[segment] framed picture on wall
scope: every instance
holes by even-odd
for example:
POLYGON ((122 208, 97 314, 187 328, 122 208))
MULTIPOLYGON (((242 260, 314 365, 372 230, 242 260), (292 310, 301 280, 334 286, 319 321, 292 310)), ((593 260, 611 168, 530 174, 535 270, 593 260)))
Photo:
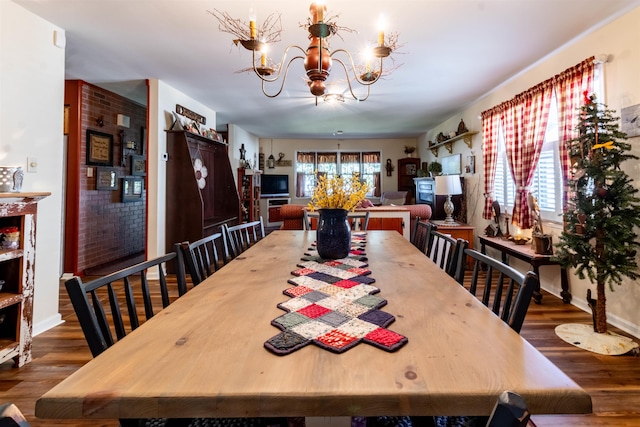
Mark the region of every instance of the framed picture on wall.
POLYGON ((86 134, 86 141, 87 145, 86 156, 86 165, 105 166, 113 166, 113 135, 96 131, 94 130, 87 129, 86 134))
POLYGON ((453 154, 455 155, 447 156, 442 158, 442 175, 461 175, 461 154, 453 154))
POLYGON ((118 186, 117 172, 116 172, 115 168, 107 167, 98 167, 96 174, 96 190, 117 190, 118 186))
POLYGON ((143 192, 143 179, 135 177, 126 177, 122 179, 122 202, 130 202, 141 201, 143 192))
POLYGON ((139 155, 130 155, 130 168, 131 166, 130 174, 134 176, 146 176, 146 160, 145 156, 139 155))

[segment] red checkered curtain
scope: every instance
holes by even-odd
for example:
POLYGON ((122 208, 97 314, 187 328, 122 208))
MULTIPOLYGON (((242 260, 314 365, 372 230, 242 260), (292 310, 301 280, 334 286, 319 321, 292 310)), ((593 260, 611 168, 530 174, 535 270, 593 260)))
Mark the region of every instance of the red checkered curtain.
POLYGON ((507 157, 516 189, 514 207, 512 215, 512 222, 525 229, 531 228, 533 224, 528 205, 527 196, 541 152, 544 141, 553 91, 552 81, 548 80, 513 98, 506 109, 504 117, 505 125, 505 145, 507 157))
POLYGON ((491 207, 493 202, 493 195, 498 147, 498 133, 500 117, 500 108, 495 108, 482 112, 482 128, 484 173, 484 189, 485 205, 483 211, 483 218, 488 219, 492 219, 492 211, 491 207))
POLYGON ((585 91, 589 94, 593 92, 594 67, 594 57, 591 57, 573 67, 568 69, 554 77, 554 83, 558 107, 559 145, 559 150, 564 188, 563 195, 563 211, 567 211, 570 189, 568 185, 570 174, 570 164, 569 155, 567 149, 567 142, 577 136, 577 132, 576 128, 579 121, 579 109, 583 102, 585 91))

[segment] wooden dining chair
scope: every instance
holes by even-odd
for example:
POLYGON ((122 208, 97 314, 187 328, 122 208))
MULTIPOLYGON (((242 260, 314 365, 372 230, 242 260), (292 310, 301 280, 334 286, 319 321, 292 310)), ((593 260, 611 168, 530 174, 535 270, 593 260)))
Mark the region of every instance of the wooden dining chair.
POLYGON ((352 230, 356 230, 365 231, 368 229, 370 212, 368 211, 363 212, 359 211, 349 212, 347 218, 350 224, 352 230))
POLYGON ((11 403, 6 403, 1 405, 0 406, 0 427, 28 427, 31 426, 20 410, 15 404, 11 403))
POLYGON ((304 211, 303 218, 303 222, 304 228, 306 231, 310 231, 315 228, 313 223, 312 222, 312 218, 315 219, 315 224, 317 227, 317 222, 319 218, 319 213, 316 211, 308 211, 306 208, 304 211))
POLYGON ((497 400, 490 416, 437 416, 433 417, 433 425, 437 427, 535 427, 535 425, 530 419, 531 415, 523 398, 517 393, 510 391, 505 391, 500 394, 497 400))
POLYGON ((228 247, 228 251, 231 258, 235 258, 259 241, 265 237, 265 232, 262 217, 260 219, 255 221, 240 224, 233 226, 226 224, 223 225, 223 233, 225 236, 228 247))
POLYGON ((428 239, 428 243, 426 255, 443 270, 447 270, 454 251, 455 250, 456 240, 451 236, 438 232, 436 227, 431 227, 428 239))
MULTIPOLYGON (((80 324, 93 356, 97 356, 155 314, 169 305, 171 301, 165 271, 165 263, 178 259, 175 251, 135 265, 96 279, 83 283, 80 277, 74 277, 66 281, 65 286, 80 324), (158 274, 151 285, 148 276, 150 270, 158 274), (137 306, 142 302, 142 308, 137 306)), ((184 268, 180 263, 176 263, 176 279, 179 287, 186 288, 184 268)))
POLYGON ((469 292, 480 299, 484 305, 488 307, 514 330, 519 334, 534 292, 538 285, 539 278, 532 270, 523 275, 512 267, 473 249, 465 249, 465 255, 473 260, 473 269, 471 273, 469 292), (479 290, 479 284, 482 288, 482 296, 476 295, 479 290), (485 274, 484 284, 481 284, 483 273, 485 274))
MULTIPOLYGON (((175 250, 184 266, 191 280, 192 286, 196 286, 223 266, 230 260, 228 245, 223 233, 219 232, 193 242, 187 241, 175 244, 175 250)), ((179 295, 186 293, 186 289, 179 289, 179 295)))
MULTIPOLYGON (((108 275, 85 283, 77 276, 65 282, 65 286, 92 354, 94 358, 120 340, 171 303, 164 266, 168 262, 176 260, 178 255, 175 251, 154 259, 143 262, 108 275), (149 271, 157 272, 157 279, 148 279, 149 271), (140 299, 144 309, 138 310, 140 299), (154 304, 159 297, 161 304, 154 304)), ((249 427, 262 424, 268 419, 252 418, 231 418, 163 419, 120 419, 120 427, 201 427, 206 426, 215 427, 229 425, 249 427)), ((184 268, 177 262, 176 278, 178 286, 186 289, 184 268)), ((287 426, 285 418, 269 419, 272 425, 283 427, 287 426)))
POLYGON ((428 221, 423 221, 418 218, 415 223, 414 229, 412 235, 412 239, 411 243, 422 252, 426 254, 429 243, 429 239, 431 234, 431 229, 433 224, 428 221))
POLYGON ((461 285, 464 283, 464 277, 466 265, 466 256, 465 251, 469 245, 469 241, 461 238, 457 238, 455 246, 447 267, 445 271, 461 285))

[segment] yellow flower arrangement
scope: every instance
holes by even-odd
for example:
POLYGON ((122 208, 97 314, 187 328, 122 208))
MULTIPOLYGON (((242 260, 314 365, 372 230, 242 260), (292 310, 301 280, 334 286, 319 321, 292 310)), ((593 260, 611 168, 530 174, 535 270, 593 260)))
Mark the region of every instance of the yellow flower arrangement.
POLYGON ((340 176, 329 178, 325 175, 320 175, 312 196, 308 206, 309 211, 317 209, 344 209, 348 211, 353 211, 361 201, 365 199, 366 195, 369 190, 367 183, 359 179, 359 176, 355 175, 345 179, 340 176))

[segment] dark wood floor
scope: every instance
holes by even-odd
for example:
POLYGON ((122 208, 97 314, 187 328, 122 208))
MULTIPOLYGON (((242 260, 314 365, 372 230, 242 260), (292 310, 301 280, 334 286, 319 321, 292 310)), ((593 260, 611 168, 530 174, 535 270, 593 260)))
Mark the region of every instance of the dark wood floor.
MULTIPOLYGON (((565 343, 555 335, 554 328, 559 324, 571 322, 590 323, 590 315, 570 305, 563 304, 559 299, 544 292, 543 304, 530 306, 522 332, 523 336, 586 390, 592 397, 594 414, 575 416, 533 416, 537 427, 591 426, 640 426, 640 357, 630 356, 603 356, 581 350, 565 343)), ((65 323, 36 337, 33 343, 33 362, 16 370, 11 363, 0 364, 0 402, 14 402, 23 411, 33 427, 78 426, 116 427, 118 423, 112 420, 98 421, 68 421, 42 420, 34 417, 35 402, 37 398, 92 358, 64 290, 61 288, 61 312, 65 323)))

